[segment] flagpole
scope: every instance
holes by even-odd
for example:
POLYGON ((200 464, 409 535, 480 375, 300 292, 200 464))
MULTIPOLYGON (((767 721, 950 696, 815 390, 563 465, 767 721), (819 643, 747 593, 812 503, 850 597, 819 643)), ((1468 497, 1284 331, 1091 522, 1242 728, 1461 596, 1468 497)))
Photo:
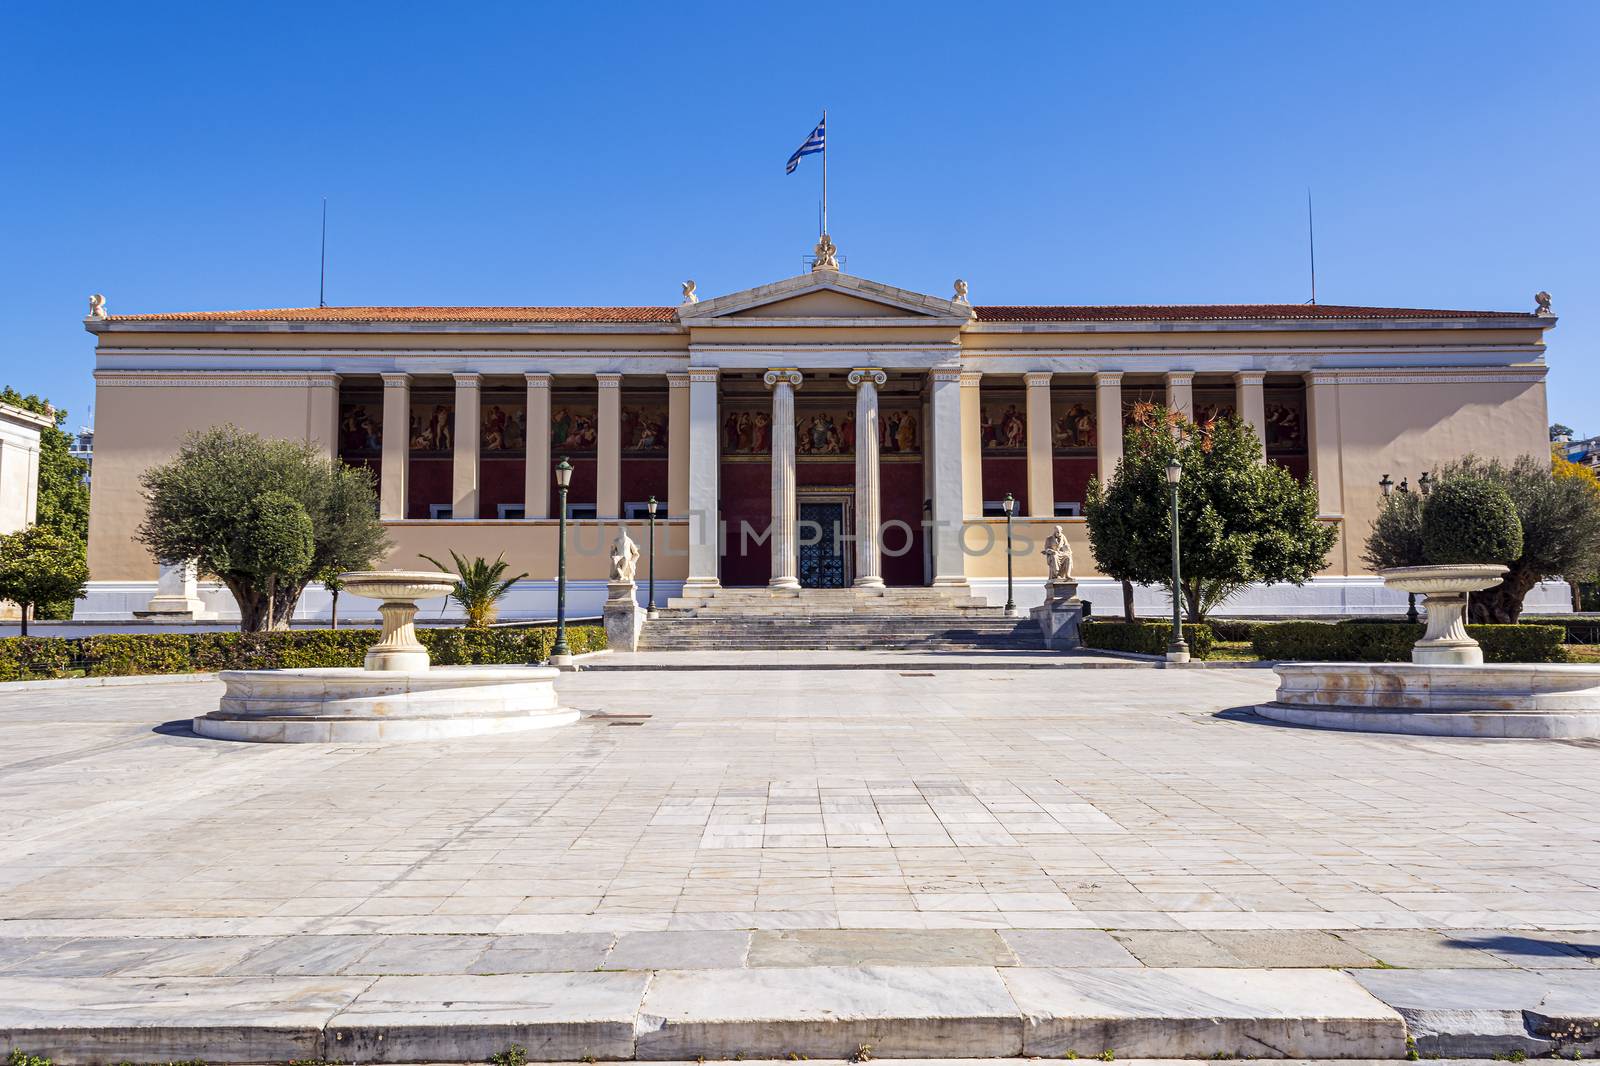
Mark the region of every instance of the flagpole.
POLYGON ((824 137, 823 142, 823 222, 822 231, 825 236, 828 232, 827 198, 828 194, 826 130, 827 111, 825 108, 823 116, 824 137))

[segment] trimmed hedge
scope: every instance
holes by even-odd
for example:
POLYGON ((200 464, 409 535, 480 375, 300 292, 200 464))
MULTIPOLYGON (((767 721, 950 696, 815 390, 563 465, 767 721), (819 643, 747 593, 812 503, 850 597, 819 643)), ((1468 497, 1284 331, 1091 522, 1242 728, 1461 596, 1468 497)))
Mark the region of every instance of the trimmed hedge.
POLYGON ((1214 639, 1219 641, 1240 642, 1250 641, 1261 626, 1273 623, 1258 620, 1231 618, 1209 618, 1205 624, 1211 628, 1214 639))
MULTIPOLYGON (((1157 655, 1165 655, 1171 637, 1171 623, 1147 622, 1111 622, 1089 621, 1081 624, 1080 633, 1084 646, 1098 649, 1157 655)), ((1207 624, 1183 624, 1182 630, 1192 657, 1201 659, 1211 652, 1214 641, 1212 628, 1207 624)))
MULTIPOLYGON (((1260 626, 1252 640, 1253 652, 1262 659, 1290 661, 1410 662, 1412 645, 1426 632, 1423 624, 1287 622, 1260 626)), ((1565 633, 1561 626, 1531 625, 1468 625, 1468 633, 1481 644, 1486 663, 1568 662, 1568 657, 1562 642, 1565 633)))
MULTIPOLYGON (((255 633, 221 632, 98 635, 84 638, 0 638, 0 681, 57 678, 79 670, 88 676, 119 676, 211 672, 229 669, 294 669, 360 666, 368 649, 381 635, 376 628, 255 633)), ((477 629, 459 628, 421 628, 416 633, 436 665, 514 664, 545 661, 554 642, 554 627, 477 629)), ((568 642, 574 655, 605 648, 606 644, 602 626, 568 626, 568 642)))

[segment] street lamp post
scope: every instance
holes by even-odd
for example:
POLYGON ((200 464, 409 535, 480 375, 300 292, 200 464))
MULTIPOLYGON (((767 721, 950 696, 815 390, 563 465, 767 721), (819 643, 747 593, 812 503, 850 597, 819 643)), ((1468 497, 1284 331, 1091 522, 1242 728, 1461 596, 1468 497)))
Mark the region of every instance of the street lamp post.
POLYGON ((555 468, 555 478, 559 495, 557 600, 557 626, 555 642, 552 648, 550 659, 551 665, 561 668, 572 668, 572 658, 567 641, 565 617, 566 599, 566 525, 568 510, 568 494, 573 467, 564 456, 555 468))
POLYGON ((1175 458, 1167 464, 1165 472, 1171 499, 1171 540, 1172 624, 1171 639, 1166 654, 1167 662, 1185 663, 1190 660, 1189 648, 1183 638, 1181 616, 1181 581, 1178 492, 1182 474, 1182 467, 1175 458))
POLYGON ((653 620, 659 617, 654 594, 654 564, 655 560, 654 537, 655 525, 658 509, 658 501, 653 495, 648 499, 647 506, 649 522, 648 549, 649 557, 647 603, 647 618, 653 620))
POLYGON ((1004 612, 1007 617, 1014 617, 1018 614, 1014 599, 1012 518, 1015 508, 1015 500, 1012 494, 1008 492, 1003 499, 1002 504, 1006 522, 1007 595, 1004 612))

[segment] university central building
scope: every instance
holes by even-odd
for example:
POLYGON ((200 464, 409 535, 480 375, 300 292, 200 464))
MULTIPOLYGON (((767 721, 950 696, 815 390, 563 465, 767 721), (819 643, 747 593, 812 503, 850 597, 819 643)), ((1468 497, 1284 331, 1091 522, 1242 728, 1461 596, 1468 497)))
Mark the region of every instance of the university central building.
MULTIPOLYGON (((657 498, 657 598, 735 588, 949 587, 1002 603, 1005 593, 1004 496, 1015 499, 1017 601, 1025 608, 1042 597, 1044 537, 1059 523, 1073 546, 1082 594, 1104 614, 1120 611, 1120 589, 1096 575, 1081 513, 1090 479, 1111 477, 1137 405, 1162 402, 1201 422, 1234 413, 1255 427, 1269 461, 1316 482, 1321 517, 1341 532, 1325 572, 1307 585, 1247 589, 1218 613, 1326 615, 1393 610, 1398 602, 1359 559, 1385 473, 1400 481, 1465 454, 1547 456, 1544 333, 1557 321, 1550 313, 1314 305, 1030 306, 969 304, 962 281, 950 296, 913 292, 846 274, 824 262, 809 273, 731 294, 698 299, 692 281, 675 307, 357 307, 111 314, 98 301, 84 325, 96 337, 97 433, 90 541, 91 584, 78 616, 109 619, 165 607, 236 616, 227 593, 174 567, 163 573, 133 536, 144 512, 138 475, 174 455, 186 433, 226 423, 269 436, 302 439, 374 474, 394 549, 385 566, 415 568, 423 554, 503 555, 524 578, 505 603, 505 617, 553 614, 558 502, 553 465, 570 461, 570 610, 597 613, 617 526, 645 546, 647 501, 657 498)), ((307 618, 327 614, 327 597, 312 589, 300 607, 307 618)), ((1529 605, 1565 606, 1563 589, 1535 591, 1529 605)), ((1159 613, 1166 596, 1141 589, 1140 608, 1159 613)))

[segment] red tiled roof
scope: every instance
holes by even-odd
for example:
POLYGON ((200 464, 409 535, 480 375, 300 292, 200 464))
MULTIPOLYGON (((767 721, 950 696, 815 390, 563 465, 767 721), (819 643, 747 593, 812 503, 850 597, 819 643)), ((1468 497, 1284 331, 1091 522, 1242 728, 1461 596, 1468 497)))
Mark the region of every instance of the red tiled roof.
POLYGON ((670 322, 675 320, 674 307, 434 307, 430 306, 388 307, 343 307, 296 308, 119 315, 108 316, 109 321, 268 321, 365 323, 372 322, 604 323, 637 323, 670 322))
POLYGON ((974 308, 978 320, 989 322, 1086 322, 1101 321, 1286 319, 1301 320, 1393 318, 1423 319, 1436 318, 1529 317, 1523 312, 1459 310, 1297 304, 1244 304, 1234 305, 978 306, 974 308))

